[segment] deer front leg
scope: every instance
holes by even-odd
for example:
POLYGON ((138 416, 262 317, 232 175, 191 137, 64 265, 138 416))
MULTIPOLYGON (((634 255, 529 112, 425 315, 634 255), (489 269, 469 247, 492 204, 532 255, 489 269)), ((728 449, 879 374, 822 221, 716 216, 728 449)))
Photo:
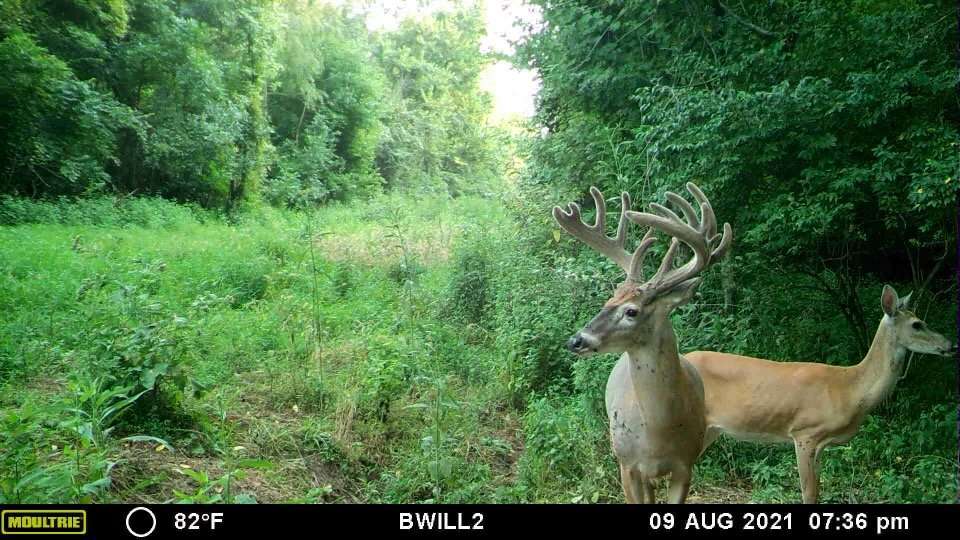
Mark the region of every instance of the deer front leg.
POLYGON ((643 500, 643 494, 640 490, 641 478, 637 471, 621 462, 620 469, 621 482, 627 504, 638 504, 646 501, 643 500))
POLYGON ((656 502, 653 480, 646 476, 640 475, 640 487, 642 491, 644 503, 651 504, 655 504, 656 502))
POLYGON ((655 504, 656 502, 653 480, 635 469, 631 472, 634 485, 634 493, 638 495, 641 503, 648 504, 655 504))
POLYGON ((652 504, 656 503, 653 482, 647 477, 634 468, 620 464, 621 482, 627 503, 634 504, 642 504, 640 503, 652 504))
POLYGON ((690 468, 677 468, 671 474, 668 497, 668 502, 672 504, 681 504, 685 502, 689 491, 692 474, 690 468))
POLYGON ((819 456, 821 447, 818 441, 810 439, 796 439, 794 440, 803 501, 806 504, 813 504, 817 502, 819 491, 819 456))

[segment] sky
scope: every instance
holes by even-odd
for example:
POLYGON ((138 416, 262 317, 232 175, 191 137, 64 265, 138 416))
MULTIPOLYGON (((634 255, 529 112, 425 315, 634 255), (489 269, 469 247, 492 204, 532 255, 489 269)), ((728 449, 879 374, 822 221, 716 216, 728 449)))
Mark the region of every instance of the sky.
MULTIPOLYGON (((533 70, 519 70, 507 62, 499 61, 487 67, 481 76, 480 87, 493 95, 494 108, 490 121, 497 122, 514 116, 529 117, 534 114, 534 100, 540 85, 533 70)), ((536 24, 540 19, 538 12, 533 8, 517 0, 486 0, 485 13, 487 36, 481 44, 482 50, 511 54, 514 50, 510 43, 519 39, 523 34, 523 30, 513 25, 516 20, 536 24)))
MULTIPOLYGON (((534 71, 516 69, 509 62, 499 61, 487 67, 481 75, 479 86, 493 96, 493 109, 490 120, 496 123, 518 116, 529 117, 534 114, 534 98, 540 87, 534 71)), ((541 20, 536 9, 519 0, 485 0, 485 20, 488 34, 480 45, 483 51, 510 54, 514 51, 510 41, 517 41, 522 35, 523 29, 513 26, 516 19, 535 24, 541 20)), ((367 13, 367 25, 372 29, 395 29, 401 19, 421 13, 448 8, 452 3, 448 0, 377 0, 367 13)))

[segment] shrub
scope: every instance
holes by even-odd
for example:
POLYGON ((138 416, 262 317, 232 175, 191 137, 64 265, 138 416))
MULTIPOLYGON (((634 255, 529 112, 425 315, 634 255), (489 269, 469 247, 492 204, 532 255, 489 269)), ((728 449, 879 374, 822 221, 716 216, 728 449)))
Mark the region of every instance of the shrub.
POLYGON ((477 240, 475 236, 471 236, 458 243, 454 253, 453 270, 448 291, 448 300, 445 304, 453 317, 463 322, 482 325, 488 322, 489 313, 493 299, 491 276, 493 269, 487 243, 477 240))
POLYGON ((548 500, 555 501, 564 493, 572 499, 585 497, 595 503, 602 496, 605 500, 618 493, 616 482, 619 478, 606 436, 606 430, 598 428, 577 400, 566 398, 540 398, 530 403, 524 418, 524 432, 525 448, 520 464, 520 482, 529 486, 532 490, 545 494, 548 500))
POLYGON ((272 261, 263 257, 256 257, 248 260, 231 260, 219 270, 219 277, 216 282, 221 292, 230 296, 232 307, 240 307, 252 301, 263 299, 267 294, 270 282, 268 276, 275 266, 272 261))
POLYGON ((334 290, 339 298, 345 298, 356 285, 356 277, 353 269, 349 264, 343 263, 337 263, 332 279, 334 290))
POLYGON ((387 420, 392 404, 403 396, 410 387, 411 369, 408 356, 410 350, 403 337, 395 339, 379 339, 368 345, 367 356, 360 368, 360 393, 357 408, 361 415, 374 418, 382 422, 387 420))
POLYGON ((574 260, 558 258, 547 263, 538 260, 537 256, 507 248, 503 257, 496 265, 495 307, 493 316, 496 338, 496 348, 504 354, 507 384, 516 404, 522 403, 532 394, 554 391, 567 394, 571 394, 574 357, 564 348, 565 341, 599 310, 605 300, 608 286, 613 280, 604 278, 591 268, 597 267, 586 263, 579 267, 588 269, 586 274, 568 270, 577 264, 574 260))

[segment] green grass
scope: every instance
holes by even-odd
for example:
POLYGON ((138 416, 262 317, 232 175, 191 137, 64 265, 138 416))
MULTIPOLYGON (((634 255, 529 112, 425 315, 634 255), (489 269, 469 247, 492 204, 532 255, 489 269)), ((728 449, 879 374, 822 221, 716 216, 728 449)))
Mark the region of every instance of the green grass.
MULTIPOLYGON (((360 203, 330 206, 309 214, 260 208, 230 222, 198 211, 173 211, 159 202, 163 219, 150 219, 150 204, 137 202, 142 218, 102 216, 54 207, 46 211, 69 217, 56 224, 21 224, 0 229, 0 502, 144 501, 247 502, 619 502, 622 496, 604 425, 602 393, 611 358, 575 360, 561 350, 562 339, 601 303, 608 285, 604 273, 584 272, 585 260, 563 256, 547 227, 520 225, 498 201, 468 198, 415 200, 396 195, 360 203)), ((916 376, 906 382, 852 443, 826 453, 823 494, 828 501, 951 500, 955 493, 955 407, 949 406, 953 379, 930 384, 916 376)), ((693 489, 695 501, 793 501, 799 499, 791 448, 719 442, 700 465, 693 489)))
MULTIPOLYGON (((450 279, 452 246, 467 224, 494 230, 507 224, 504 213, 488 202, 468 199, 412 201, 386 197, 358 206, 333 206, 312 215, 260 210, 231 225, 217 219, 187 220, 162 227, 27 224, 0 229, 0 306, 0 333, 0 404, 13 416, 35 409, 37 430, 16 441, 20 455, 4 454, 18 477, 3 495, 6 500, 72 500, 72 491, 45 485, 58 465, 70 467, 65 447, 80 446, 71 427, 60 424, 70 406, 68 383, 72 378, 137 369, 137 362, 176 365, 180 371, 160 376, 150 407, 133 407, 117 421, 111 444, 96 456, 116 462, 108 479, 86 496, 93 500, 205 500, 226 487, 215 482, 233 476, 240 492, 262 501, 325 500, 469 500, 485 497, 510 467, 482 465, 473 458, 510 451, 515 425, 503 418, 479 428, 478 417, 496 393, 491 374, 496 356, 475 333, 440 317, 450 279), (119 442, 122 435, 149 434, 171 442, 174 453, 153 442, 119 442), (176 384, 180 372, 189 377, 189 384, 176 384), (157 337, 137 338, 147 330, 157 337)), ((85 482, 100 474, 83 463, 74 472, 85 482)), ((81 480, 63 477, 55 481, 78 486, 81 480)))

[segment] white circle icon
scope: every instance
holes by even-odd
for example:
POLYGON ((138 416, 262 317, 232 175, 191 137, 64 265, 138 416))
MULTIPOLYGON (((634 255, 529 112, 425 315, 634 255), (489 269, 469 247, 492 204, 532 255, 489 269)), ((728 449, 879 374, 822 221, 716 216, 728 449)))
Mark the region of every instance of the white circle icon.
POLYGON ((126 515, 126 527, 130 534, 136 537, 141 538, 149 536, 155 530, 156 524, 156 516, 151 510, 145 507, 135 507, 126 515), (150 528, 144 533, 135 532, 131 526, 130 521, 132 516, 139 511, 146 512, 150 517, 152 521, 150 528))

